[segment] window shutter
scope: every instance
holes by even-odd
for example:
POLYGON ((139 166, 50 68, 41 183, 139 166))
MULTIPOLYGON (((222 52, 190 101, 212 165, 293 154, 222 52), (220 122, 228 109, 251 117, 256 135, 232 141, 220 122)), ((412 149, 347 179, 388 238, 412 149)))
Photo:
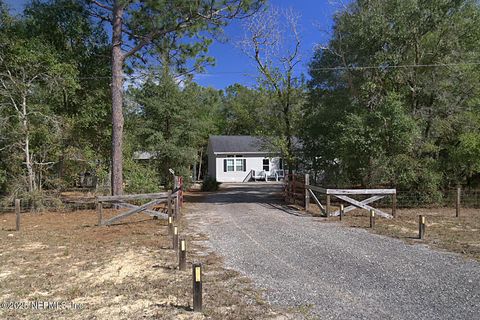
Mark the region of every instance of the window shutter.
POLYGON ((246 172, 246 159, 243 159, 243 171, 246 172))
POLYGON ((224 172, 227 172, 227 159, 224 159, 224 172))

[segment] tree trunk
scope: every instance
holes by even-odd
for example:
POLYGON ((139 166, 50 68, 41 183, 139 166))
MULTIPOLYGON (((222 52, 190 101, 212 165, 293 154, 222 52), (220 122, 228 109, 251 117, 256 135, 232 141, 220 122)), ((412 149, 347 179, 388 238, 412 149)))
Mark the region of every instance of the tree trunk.
POLYGON ((198 172, 198 176, 197 180, 200 180, 201 176, 202 165, 203 157, 203 147, 200 151, 199 163, 198 172))
POLYGON ((123 134, 124 117, 123 116, 123 83, 124 77, 123 70, 123 66, 125 58, 121 49, 122 35, 122 28, 123 6, 116 4, 115 3, 113 11, 112 46, 112 83, 111 87, 112 101, 112 166, 111 189, 113 195, 119 195, 123 194, 123 158, 122 154, 123 134))
POLYGON ((22 101, 22 123, 25 136, 24 146, 25 160, 25 164, 27 168, 28 180, 28 191, 30 192, 34 191, 34 186, 35 184, 34 179, 35 179, 30 155, 29 142, 29 136, 27 116, 27 109, 26 98, 27 97, 23 96, 22 101))

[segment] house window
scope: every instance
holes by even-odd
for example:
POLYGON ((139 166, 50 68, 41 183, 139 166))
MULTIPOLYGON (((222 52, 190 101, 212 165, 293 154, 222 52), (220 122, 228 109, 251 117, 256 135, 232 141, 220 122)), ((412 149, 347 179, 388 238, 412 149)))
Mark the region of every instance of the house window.
POLYGON ((264 158, 266 159, 263 159, 263 170, 266 171, 270 171, 270 162, 268 158, 264 158))
POLYGON ((283 170, 283 158, 280 158, 279 161, 279 169, 282 170, 283 170))
POLYGON ((227 159, 227 171, 234 171, 234 160, 232 159, 227 159))
POLYGON ((246 170, 246 159, 240 159, 237 157, 243 157, 240 155, 226 155, 227 159, 224 159, 224 172, 232 172, 236 171, 237 172, 245 172, 246 170))
POLYGON ((236 171, 241 171, 245 172, 246 170, 246 159, 236 159, 236 171))

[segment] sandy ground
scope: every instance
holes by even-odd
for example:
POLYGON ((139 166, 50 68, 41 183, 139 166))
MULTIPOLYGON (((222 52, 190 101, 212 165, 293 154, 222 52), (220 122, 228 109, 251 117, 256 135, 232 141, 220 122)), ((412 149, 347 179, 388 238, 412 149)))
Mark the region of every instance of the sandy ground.
MULTIPOLYGON (((38 214, 23 214, 21 232, 14 231, 14 214, 0 214, 0 319, 257 319, 262 318, 283 319, 296 318, 291 313, 283 309, 270 307, 247 278, 235 271, 224 268, 222 259, 203 244, 207 238, 181 219, 179 223, 180 235, 187 237, 187 272, 182 272, 177 269, 176 253, 171 249, 171 240, 164 220, 154 220, 144 214, 135 215, 112 227, 95 227, 97 219, 96 212, 87 210, 70 212, 46 212, 38 214), (192 312, 192 282, 190 265, 192 261, 202 262, 204 275, 204 313, 192 312)), ((106 210, 106 217, 113 216, 114 212, 106 210)), ((188 214, 189 204, 183 211, 188 214)))
MULTIPOLYGON (((194 204, 189 219, 209 235, 209 245, 224 256, 227 265, 254 280, 256 285, 264 289, 267 300, 274 305, 298 307, 308 317, 326 319, 476 319, 480 313, 480 264, 466 257, 436 250, 415 239, 416 213, 400 212, 402 218, 395 220, 378 219, 375 231, 395 229, 396 223, 412 223, 406 229, 402 240, 371 233, 363 228, 369 223, 365 216, 351 217, 340 224, 336 218, 327 219, 312 216, 283 204, 280 193, 281 185, 270 184, 259 184, 223 185, 223 190, 212 194, 194 204)), ((431 212, 427 219, 427 237, 433 239, 438 232, 434 229, 448 221, 431 212)), ((456 241, 454 234, 455 229, 450 233, 452 243, 456 241)), ((474 230, 470 241, 479 235, 474 230)), ((452 228, 444 226, 440 230, 452 228)))

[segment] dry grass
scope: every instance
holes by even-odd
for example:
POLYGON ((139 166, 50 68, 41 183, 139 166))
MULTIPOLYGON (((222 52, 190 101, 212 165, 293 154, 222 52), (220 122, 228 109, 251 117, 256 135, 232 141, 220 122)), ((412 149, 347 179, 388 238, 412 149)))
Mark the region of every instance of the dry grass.
MULTIPOLYGON (((417 243, 421 242, 429 245, 432 247, 462 254, 468 257, 476 259, 480 261, 480 210, 476 209, 462 209, 459 217, 455 218, 455 208, 420 208, 418 209, 397 209, 397 217, 393 219, 386 219, 377 217, 375 227, 373 230, 369 228, 369 219, 367 210, 355 210, 346 214, 341 222, 347 226, 365 228, 375 233, 388 236, 402 239, 410 243, 417 243), (418 238, 418 227, 419 215, 426 215, 426 228, 425 239, 421 241, 418 238)), ((332 217, 327 220, 335 223, 339 221, 339 217, 332 217)), ((318 213, 316 206, 312 206, 313 213, 318 213)), ((338 210, 338 207, 333 207, 332 210, 338 210)), ((383 211, 389 212, 389 208, 383 211)))
MULTIPOLYGON (((86 210, 66 213, 47 212, 38 214, 25 214, 22 218, 22 231, 14 232, 14 214, 0 215, 0 302, 15 301, 42 301, 75 303, 82 309, 16 310, 0 308, 0 318, 5 319, 60 319, 204 319, 250 319, 283 317, 284 310, 275 310, 264 302, 259 292, 254 289, 249 280, 233 271, 224 269, 222 260, 203 246, 204 236, 195 232, 181 220, 180 233, 188 238, 188 262, 199 261, 204 264, 204 313, 194 313, 191 309, 191 271, 178 271, 175 252, 169 249, 172 243, 164 220, 153 220, 146 215, 134 215, 120 224, 110 227, 96 227, 96 212, 86 210)), ((105 210, 105 217, 113 216, 113 210, 105 210)))

